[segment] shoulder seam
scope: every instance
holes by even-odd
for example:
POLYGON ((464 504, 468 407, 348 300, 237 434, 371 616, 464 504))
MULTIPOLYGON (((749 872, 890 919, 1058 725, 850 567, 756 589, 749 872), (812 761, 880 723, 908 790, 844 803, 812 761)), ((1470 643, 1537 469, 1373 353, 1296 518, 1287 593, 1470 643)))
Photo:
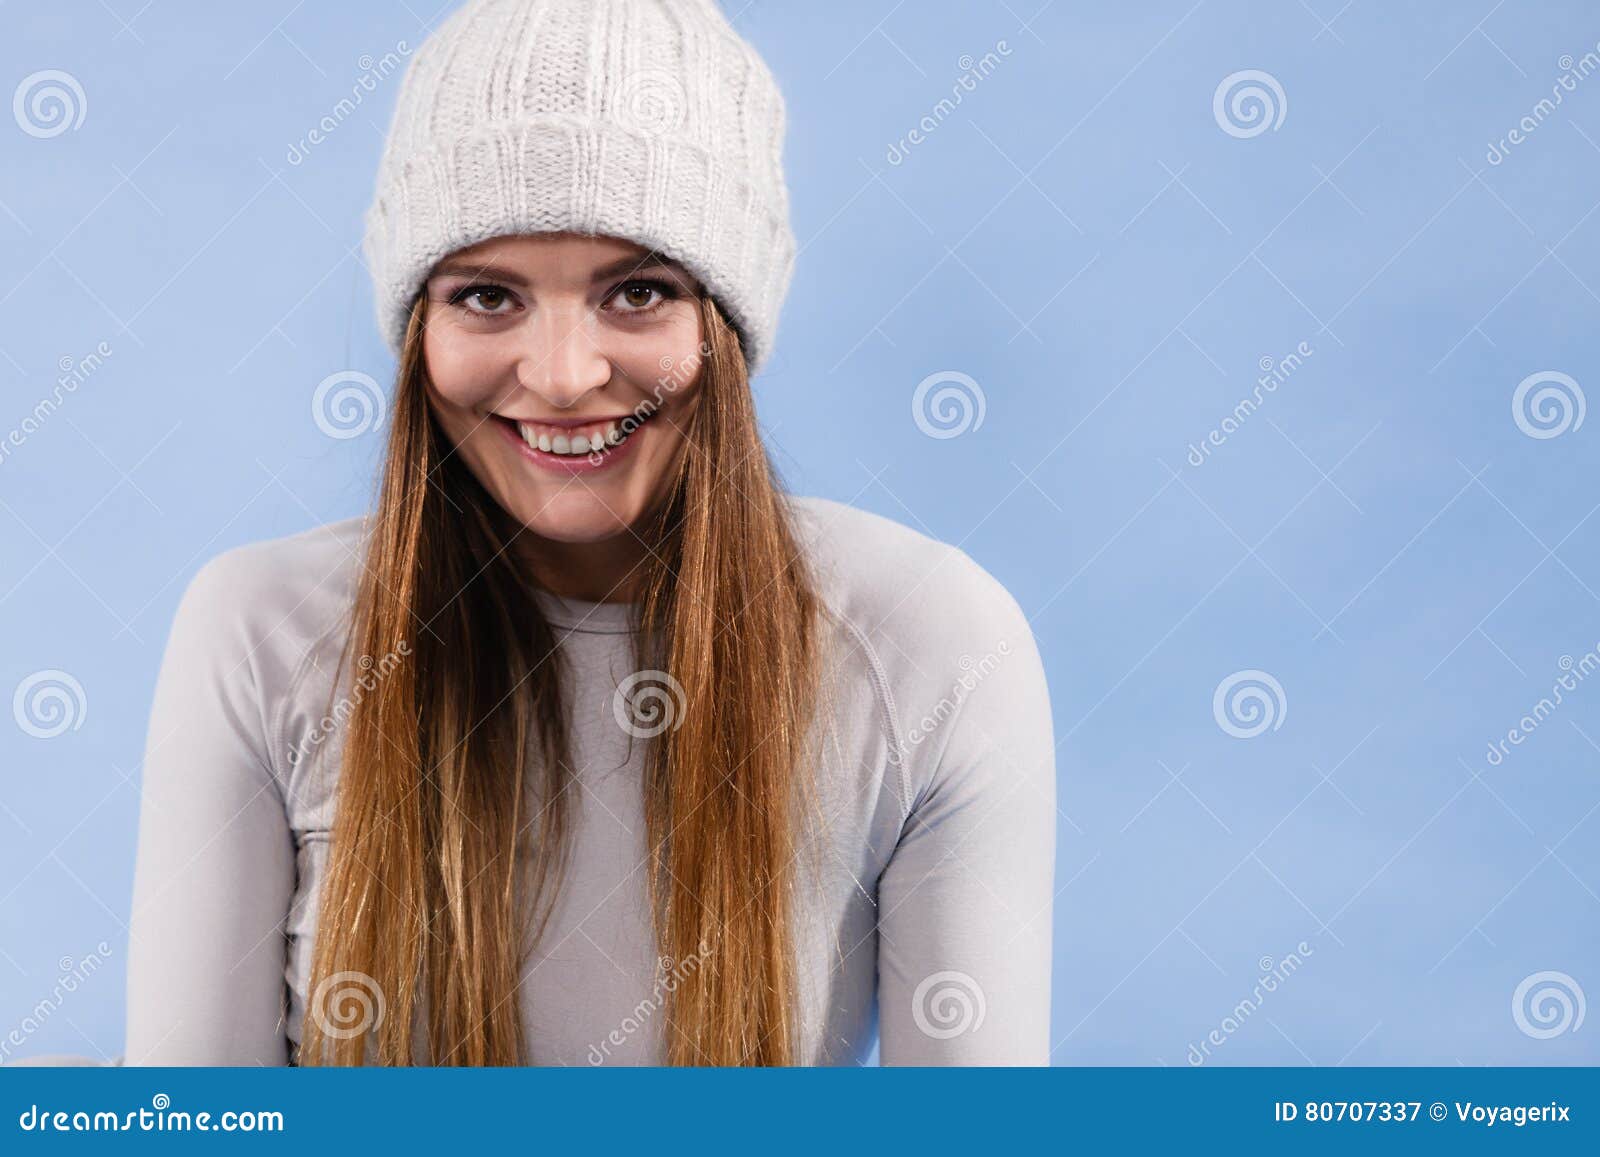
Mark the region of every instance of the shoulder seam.
MULTIPOLYGON (((330 622, 311 638, 296 664, 280 699, 273 712, 270 737, 273 745, 271 756, 275 769, 287 748, 283 736, 284 720, 306 678, 317 651, 330 636, 348 621, 347 611, 352 605, 351 600, 344 600, 330 622)), ((280 781, 287 790, 290 770, 286 768, 280 781)), ((335 670, 333 683, 336 690, 338 674, 335 670)), ((321 580, 326 583, 328 575, 321 580)))
MULTIPOLYGON (((283 731, 285 717, 306 678, 317 651, 326 640, 346 622, 345 614, 341 613, 326 627, 313 638, 300 658, 287 684, 283 695, 274 712, 271 728, 274 748, 271 754, 274 766, 287 747, 284 742, 283 731)), ((281 781, 287 787, 289 775, 287 768, 281 781)), ((334 671, 334 690, 337 686, 338 672, 334 671)))
MULTIPOLYGON (((932 790, 940 778, 951 743, 960 723, 970 711, 967 705, 971 697, 971 693, 961 696, 949 718, 940 727, 935 750, 929 752, 928 790, 932 790)), ((954 556, 964 560, 985 580, 985 585, 994 597, 1006 599, 1023 616, 1022 629, 1031 635, 1031 627, 1024 612, 1009 589, 975 559, 955 544, 941 543, 954 556)), ((957 662, 962 658, 972 658, 969 652, 963 651, 957 662)))
POLYGON ((880 706, 880 721, 885 730, 885 736, 889 749, 889 760, 898 773, 898 790, 901 812, 900 821, 903 826, 911 812, 911 788, 909 775, 901 748, 896 706, 885 668, 877 652, 864 632, 851 619, 829 607, 828 614, 854 636, 866 657, 880 706))
MULTIPOLYGON (((264 745, 270 745, 266 707, 255 661, 257 646, 252 646, 243 659, 239 660, 228 674, 243 669, 249 684, 249 696, 254 722, 260 725, 259 737, 264 745)), ((190 578, 188 586, 180 602, 180 612, 184 602, 195 594, 203 577, 208 575, 215 583, 217 570, 233 551, 224 551, 207 558, 190 578)), ((264 780, 257 792, 270 787, 281 798, 282 792, 273 767, 271 750, 252 752, 258 770, 264 780)), ((248 642, 249 636, 247 632, 244 637, 248 642)), ((171 644, 169 627, 169 650, 171 644)))

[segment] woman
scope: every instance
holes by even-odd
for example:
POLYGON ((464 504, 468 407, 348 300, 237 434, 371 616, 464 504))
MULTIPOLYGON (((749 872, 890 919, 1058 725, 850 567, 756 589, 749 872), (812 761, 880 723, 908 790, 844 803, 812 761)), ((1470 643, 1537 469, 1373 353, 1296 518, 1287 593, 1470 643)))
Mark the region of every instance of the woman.
POLYGON ((1047 1063, 1055 797, 1051 707, 1027 618, 1003 587, 959 549, 844 504, 783 494, 759 438, 749 379, 768 354, 795 256, 780 156, 785 107, 768 69, 709 0, 471 0, 417 50, 400 93, 366 234, 380 323, 400 363, 374 513, 222 553, 194 577, 177 612, 155 695, 145 769, 128 977, 127 1064, 837 1064, 864 1061, 878 1029, 884 1064, 1047 1063))

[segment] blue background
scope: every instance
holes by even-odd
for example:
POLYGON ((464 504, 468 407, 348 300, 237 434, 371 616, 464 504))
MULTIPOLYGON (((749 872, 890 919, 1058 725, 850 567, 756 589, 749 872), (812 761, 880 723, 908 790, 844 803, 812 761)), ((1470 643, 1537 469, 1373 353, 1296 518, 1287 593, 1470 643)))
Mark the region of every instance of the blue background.
MULTIPOLYGON (((1512 417, 1512 391, 1531 373, 1560 370, 1592 392, 1600 378, 1600 76, 1587 76, 1495 165, 1487 154, 1600 39, 1600 14, 1584 3, 1148 3, 727 3, 729 15, 772 65, 789 102, 786 165, 801 253, 771 364, 754 384, 769 445, 791 489, 858 504, 960 545, 1011 588, 1032 619, 1052 686, 1060 779, 1054 1062, 1178 1066, 1304 940, 1304 966, 1213 1048, 1209 1064, 1595 1064, 1600 1058, 1600 1013, 1547 1040, 1518 1029, 1511 998, 1525 976, 1553 969, 1600 996, 1600 679, 1589 680, 1497 767, 1485 752, 1548 692, 1562 667, 1600 645, 1599 417, 1550 438, 1529 437, 1512 417), (927 437, 911 413, 917 383, 943 370, 969 374, 986 403, 983 422, 952 438, 927 437), (1278 127, 1244 138, 1223 131, 1212 102, 1222 78, 1245 68, 1269 71, 1285 93, 1278 127), (1267 670, 1283 688, 1275 728, 1242 740, 1218 725, 1212 694, 1235 671, 1267 670), (1304 341, 1314 352, 1198 467, 1186 457, 1252 391, 1261 358, 1283 359, 1304 341), (895 164, 889 152, 1001 40, 997 66, 895 164)), ((85 688, 79 728, 41 740, 0 714, 0 1038, 52 991, 62 962, 110 945, 109 961, 12 1054, 122 1050, 122 976, 145 717, 166 631, 185 581, 214 553, 366 510, 381 434, 331 440, 312 421, 311 392, 333 372, 391 376, 357 247, 397 76, 295 164, 288 151, 355 86, 369 58, 419 43, 444 14, 429 4, 156 4, 0 5, 0 97, 40 69, 65 69, 82 85, 87 115, 75 130, 36 139, 0 110, 0 435, 18 427, 60 372, 106 342, 112 355, 0 464, 0 683, 5 701, 35 671, 64 669, 85 688)))

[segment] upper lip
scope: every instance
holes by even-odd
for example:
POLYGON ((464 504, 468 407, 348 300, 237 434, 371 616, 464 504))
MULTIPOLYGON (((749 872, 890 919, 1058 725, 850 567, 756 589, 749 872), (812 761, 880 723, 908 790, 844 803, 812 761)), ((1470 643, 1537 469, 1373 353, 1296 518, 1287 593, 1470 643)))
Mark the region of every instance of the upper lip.
POLYGON ((624 414, 606 415, 577 419, 565 418, 561 419, 528 417, 515 417, 508 415, 496 415, 506 420, 520 424, 541 425, 564 428, 588 427, 611 422, 619 422, 630 417, 641 420, 633 411, 624 414))

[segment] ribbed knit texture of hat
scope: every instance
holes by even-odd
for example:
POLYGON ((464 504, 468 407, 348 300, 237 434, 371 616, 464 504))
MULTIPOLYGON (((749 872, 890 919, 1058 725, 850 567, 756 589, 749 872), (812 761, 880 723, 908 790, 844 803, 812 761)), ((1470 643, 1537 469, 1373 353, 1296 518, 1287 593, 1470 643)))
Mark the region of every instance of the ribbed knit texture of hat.
POLYGON ((364 252, 375 284, 377 320, 391 352, 399 354, 414 296, 437 261, 455 250, 501 235, 560 231, 622 237, 678 260, 703 283, 736 327, 752 374, 761 367, 772 346, 796 256, 782 165, 785 106, 765 61, 734 30, 714 0, 469 0, 419 45, 407 67, 381 161, 374 201, 365 218, 364 252))

